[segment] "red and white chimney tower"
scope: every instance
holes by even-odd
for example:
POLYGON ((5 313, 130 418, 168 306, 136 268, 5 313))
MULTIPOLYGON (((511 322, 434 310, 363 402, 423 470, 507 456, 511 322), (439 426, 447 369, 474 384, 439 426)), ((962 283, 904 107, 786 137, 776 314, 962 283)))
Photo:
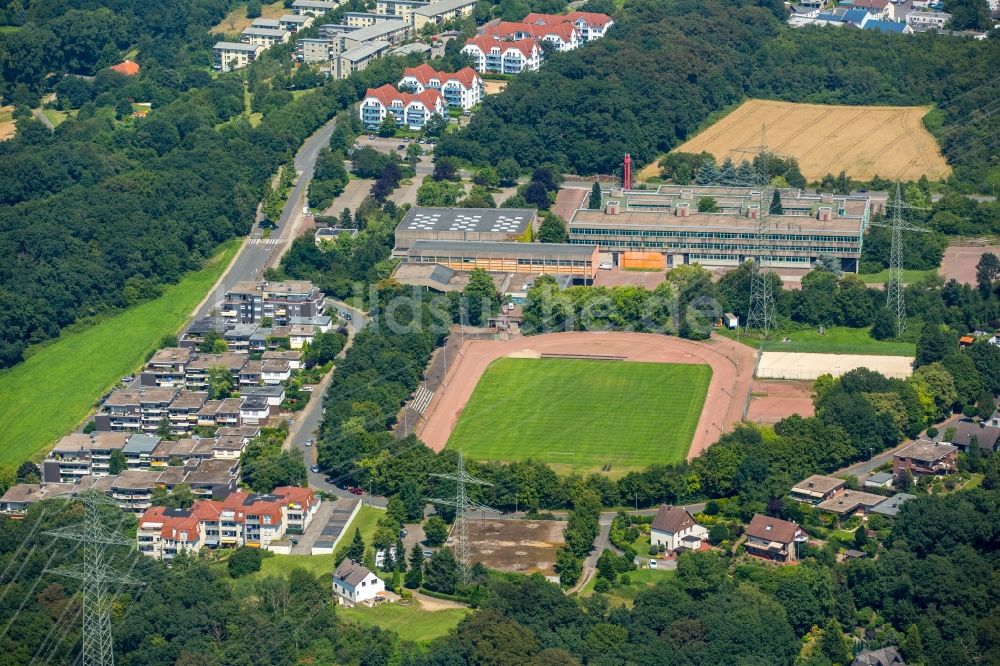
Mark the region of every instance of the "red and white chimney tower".
POLYGON ((624 157, 623 187, 626 191, 627 190, 631 189, 631 161, 630 154, 626 153, 624 157))

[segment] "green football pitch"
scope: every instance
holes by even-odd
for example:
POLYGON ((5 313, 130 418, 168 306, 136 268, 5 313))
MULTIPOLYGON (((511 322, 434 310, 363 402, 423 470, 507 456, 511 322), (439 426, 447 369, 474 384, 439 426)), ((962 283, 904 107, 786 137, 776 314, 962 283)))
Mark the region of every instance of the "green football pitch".
POLYGON ((702 408, 711 376, 711 368, 706 365, 671 364, 569 359, 525 359, 503 358, 492 363, 483 374, 449 439, 448 447, 462 450, 471 459, 511 461, 531 459, 544 462, 562 471, 606 471, 616 475, 654 463, 678 462, 686 457, 702 408))

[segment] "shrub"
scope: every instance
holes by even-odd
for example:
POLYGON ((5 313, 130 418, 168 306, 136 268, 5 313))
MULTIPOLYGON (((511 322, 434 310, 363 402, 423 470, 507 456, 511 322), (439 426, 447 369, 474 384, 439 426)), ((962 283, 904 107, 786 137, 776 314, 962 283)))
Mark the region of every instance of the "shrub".
POLYGON ((265 554, 260 549, 244 547, 241 547, 236 549, 228 559, 227 566, 229 576, 233 578, 238 578, 259 571, 265 554))
POLYGON ((611 588, 610 582, 605 578, 598 578, 596 582, 594 587, 594 591, 600 593, 607 593, 611 588))

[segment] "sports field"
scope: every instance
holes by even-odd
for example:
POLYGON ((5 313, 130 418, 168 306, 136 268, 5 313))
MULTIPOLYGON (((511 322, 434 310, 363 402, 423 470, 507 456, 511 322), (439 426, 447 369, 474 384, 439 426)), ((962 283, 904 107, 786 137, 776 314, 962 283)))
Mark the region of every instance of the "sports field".
POLYGON ((720 161, 729 156, 735 161, 752 158, 752 153, 735 151, 739 148, 759 146, 762 125, 766 127, 767 147, 776 153, 796 157, 803 175, 809 180, 818 180, 828 173, 836 175, 842 170, 851 177, 866 181, 876 175, 892 179, 917 180, 922 174, 935 181, 950 175, 950 169, 941 154, 937 142, 921 123, 929 109, 924 107, 846 106, 795 103, 766 100, 748 100, 732 112, 675 150, 696 153, 707 151, 720 161))
POLYGON ((700 365, 544 358, 500 358, 485 370, 449 439, 447 446, 460 449, 473 459, 513 461, 531 458, 552 464, 558 468, 582 472, 601 471, 619 473, 657 463, 677 462, 685 459, 700 416, 712 372, 708 365, 700 365))
POLYGON ((224 244, 217 255, 200 270, 188 274, 177 284, 166 287, 162 296, 129 309, 81 331, 64 333, 60 338, 40 348, 22 363, 0 374, 0 393, 4 398, 0 403, 0 467, 14 468, 26 459, 39 457, 44 449, 80 423, 104 392, 117 383, 123 375, 135 371, 164 335, 177 332, 187 320, 192 310, 207 293, 234 256, 240 245, 237 239, 224 244))

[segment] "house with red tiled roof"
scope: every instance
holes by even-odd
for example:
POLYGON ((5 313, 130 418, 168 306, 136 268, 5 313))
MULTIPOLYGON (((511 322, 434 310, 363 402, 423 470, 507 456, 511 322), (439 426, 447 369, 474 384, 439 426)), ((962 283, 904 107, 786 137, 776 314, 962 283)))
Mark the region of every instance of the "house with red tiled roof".
POLYGON ((755 514, 746 531, 747 539, 744 546, 747 553, 760 557, 785 563, 798 561, 798 544, 807 541, 807 536, 804 530, 796 523, 775 518, 761 514, 755 514))
POLYGON ((445 107, 456 107, 466 112, 481 102, 484 92, 483 80, 476 71, 469 67, 465 67, 454 73, 437 71, 425 63, 416 67, 406 68, 398 85, 399 90, 408 88, 417 93, 430 89, 438 90, 443 95, 445 107))
POLYGON ((366 127, 375 128, 379 126, 387 115, 391 113, 395 119, 397 125, 416 130, 422 129, 432 115, 443 115, 446 109, 443 96, 438 90, 430 88, 418 93, 402 93, 389 83, 378 88, 369 89, 360 106, 360 115, 362 122, 366 127))
POLYGON ((127 59, 122 62, 109 68, 112 70, 126 76, 133 76, 138 74, 141 69, 137 63, 127 59))
POLYGON ((475 70, 481 73, 492 72, 507 74, 518 74, 524 71, 538 71, 542 60, 542 49, 536 39, 522 39, 511 41, 504 41, 490 35, 481 35, 468 39, 460 52, 473 58, 475 70))

